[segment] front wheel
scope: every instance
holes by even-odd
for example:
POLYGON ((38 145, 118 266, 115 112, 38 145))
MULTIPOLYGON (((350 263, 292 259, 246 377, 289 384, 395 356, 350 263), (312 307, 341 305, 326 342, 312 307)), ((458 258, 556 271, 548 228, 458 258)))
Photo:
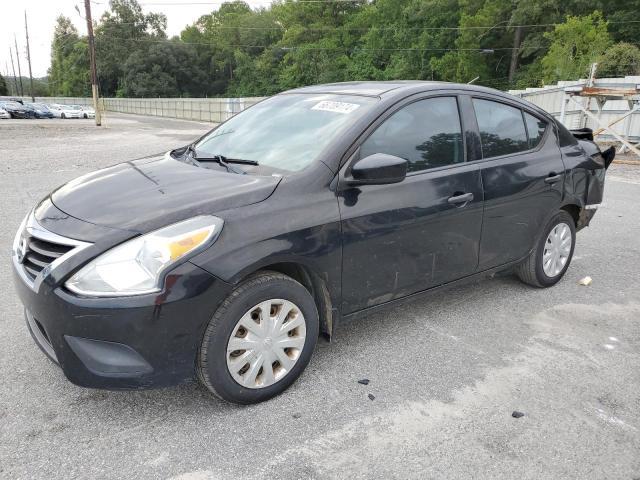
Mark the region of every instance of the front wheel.
POLYGON ((318 313, 313 298, 306 288, 292 278, 277 272, 262 272, 250 278, 238 286, 216 311, 207 328, 198 354, 197 371, 200 382, 219 398, 234 403, 247 404, 260 402, 276 396, 288 388, 304 370, 309 361, 315 346, 319 331, 318 313))
POLYGON ((65 119, 66 117, 64 113, 62 113, 61 116, 62 119, 65 119))
POLYGON ((536 247, 527 259, 516 268, 516 273, 523 282, 536 287, 545 288, 555 285, 564 275, 570 264, 575 246, 576 233, 574 220, 566 211, 559 211, 547 224, 540 238, 536 247))

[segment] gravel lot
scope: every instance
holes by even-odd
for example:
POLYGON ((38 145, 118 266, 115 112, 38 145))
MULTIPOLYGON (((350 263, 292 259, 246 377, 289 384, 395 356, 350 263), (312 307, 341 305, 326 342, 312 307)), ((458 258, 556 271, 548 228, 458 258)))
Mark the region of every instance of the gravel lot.
MULTIPOLYGON (((123 478, 219 479, 228 478, 360 478, 593 479, 640 480, 640 167, 613 165, 608 178, 605 202, 591 226, 579 234, 574 260, 563 281, 550 290, 537 290, 523 285, 510 275, 449 291, 343 325, 333 343, 321 341, 305 374, 286 394, 263 404, 245 408, 217 401, 194 383, 164 390, 121 392, 89 390, 74 386, 40 352, 28 334, 11 282, 5 288, 0 304, 0 478, 16 479, 123 478), (578 280, 587 274, 594 278, 591 287, 578 286, 578 280), (517 420, 510 415, 515 409, 526 414, 517 420), (357 383, 360 378, 370 378, 368 387, 357 383)), ((0 274, 10 279, 9 251, 14 232, 25 213, 54 187, 96 168, 183 145, 211 127, 207 124, 111 114, 99 130, 89 121, 0 121, 0 182, 2 213, 0 274)))

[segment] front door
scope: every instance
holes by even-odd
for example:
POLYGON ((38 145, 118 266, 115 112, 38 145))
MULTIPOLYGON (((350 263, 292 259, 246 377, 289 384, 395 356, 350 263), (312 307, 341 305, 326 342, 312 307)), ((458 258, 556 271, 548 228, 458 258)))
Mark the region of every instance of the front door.
POLYGON ((473 273, 477 267, 482 218, 483 195, 479 165, 465 163, 465 141, 463 137, 457 98, 453 95, 420 99, 407 104, 386 116, 360 146, 359 159, 375 153, 384 153, 404 158, 409 162, 407 178, 401 183, 385 185, 369 185, 346 189, 339 196, 343 238, 343 310, 345 314, 424 290, 473 273))

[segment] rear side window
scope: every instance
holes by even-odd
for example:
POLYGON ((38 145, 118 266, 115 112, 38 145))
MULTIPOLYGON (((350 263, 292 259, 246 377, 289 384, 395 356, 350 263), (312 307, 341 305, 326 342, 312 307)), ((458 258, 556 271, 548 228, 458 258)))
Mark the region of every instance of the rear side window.
POLYGON ((361 158, 376 153, 383 153, 400 157, 409 161, 408 172, 417 171, 440 166, 464 162, 463 143, 457 101, 455 97, 439 97, 416 101, 400 109, 383 122, 369 137, 361 146, 361 158))
POLYGON ((497 102, 481 99, 472 99, 476 115, 481 138, 483 157, 487 158, 515 153, 528 150, 529 146, 521 109, 497 102))
POLYGON ((536 117, 525 112, 524 115, 527 130, 529 139, 529 147, 534 148, 538 146, 543 137, 547 127, 547 123, 544 121, 536 117))

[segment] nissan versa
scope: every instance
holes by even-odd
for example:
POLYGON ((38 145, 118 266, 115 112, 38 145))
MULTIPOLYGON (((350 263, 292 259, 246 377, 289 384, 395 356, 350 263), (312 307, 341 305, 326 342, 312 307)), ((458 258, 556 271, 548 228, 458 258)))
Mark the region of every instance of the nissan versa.
POLYGON ((55 190, 26 216, 16 235, 12 254, 17 290, 24 305, 27 325, 36 343, 73 383, 94 388, 131 389, 170 385, 195 377, 216 395, 230 402, 253 403, 275 396, 293 383, 308 363, 320 332, 331 337, 340 321, 421 293, 512 268, 524 282, 537 287, 550 287, 560 280, 571 262, 577 231, 588 225, 602 199, 605 174, 615 151, 600 152, 587 128, 572 134, 541 109, 507 94, 477 86, 427 82, 364 82, 313 86, 281 93, 245 110, 191 144, 162 155, 124 162, 79 178, 55 190))

